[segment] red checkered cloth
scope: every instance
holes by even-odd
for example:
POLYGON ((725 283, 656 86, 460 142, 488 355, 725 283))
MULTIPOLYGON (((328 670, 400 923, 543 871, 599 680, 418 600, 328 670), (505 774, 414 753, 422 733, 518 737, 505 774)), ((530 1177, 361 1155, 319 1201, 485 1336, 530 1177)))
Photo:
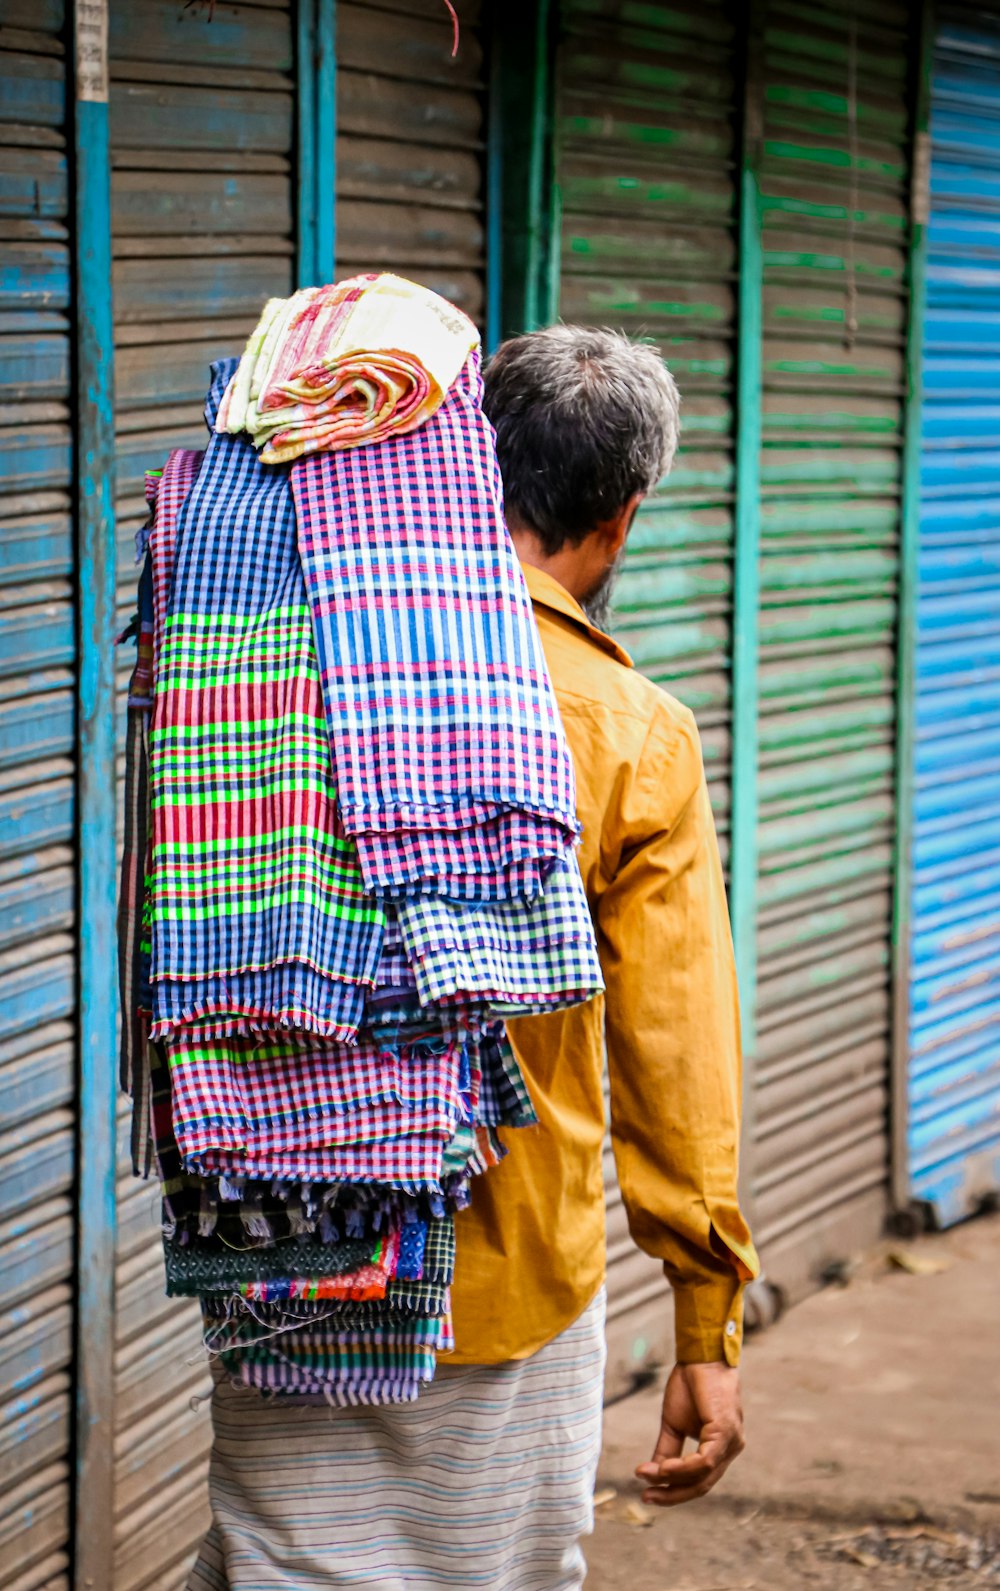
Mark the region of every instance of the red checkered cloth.
POLYGON ((147 498, 156 507, 156 517, 149 531, 147 546, 153 569, 153 670, 154 690, 159 681, 158 668, 175 565, 177 520, 185 500, 198 473, 205 455, 202 450, 176 449, 170 453, 167 463, 158 479, 154 472, 147 472, 146 481, 147 498))
POLYGON ((173 1127, 185 1168, 207 1174, 219 1172, 309 1180, 414 1180, 429 1161, 433 1178, 440 1179, 443 1150, 461 1122, 477 1109, 479 1071, 470 1072, 464 1038, 455 1034, 390 1046, 364 1035, 355 1047, 297 1036, 263 1042, 254 1037, 207 1041, 197 1034, 180 1033, 167 1046, 171 1080, 173 1127))

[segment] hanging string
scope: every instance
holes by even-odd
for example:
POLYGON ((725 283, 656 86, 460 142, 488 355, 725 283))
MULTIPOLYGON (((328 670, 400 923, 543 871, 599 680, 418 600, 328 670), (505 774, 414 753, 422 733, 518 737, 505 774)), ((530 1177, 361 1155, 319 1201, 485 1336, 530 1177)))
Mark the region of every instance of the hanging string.
MULTIPOLYGON (((334 1304, 324 1311, 305 1316, 280 1310, 273 1303, 270 1307, 273 1313, 265 1316, 256 1312, 254 1301, 238 1295, 230 1295, 226 1297, 224 1316, 216 1321, 204 1321, 202 1345, 210 1361, 216 1359, 223 1353, 274 1341, 283 1335, 334 1320, 338 1315, 343 1320, 343 1312, 334 1304), (245 1330, 251 1321, 262 1329, 257 1333, 245 1330)), ((200 1355, 196 1354, 188 1363, 200 1363, 200 1355)))
POLYGON ((857 55, 858 48, 856 15, 852 12, 849 22, 847 76, 848 153, 850 166, 848 219, 845 263, 847 276, 845 315, 845 344, 848 349, 853 349, 858 331, 858 302, 856 248, 856 218, 859 201, 858 180, 858 158, 857 55))
POLYGON ((451 53, 453 59, 457 56, 460 38, 460 28, 458 16, 454 6, 451 0, 444 0, 444 3, 451 17, 453 26, 453 43, 451 53))

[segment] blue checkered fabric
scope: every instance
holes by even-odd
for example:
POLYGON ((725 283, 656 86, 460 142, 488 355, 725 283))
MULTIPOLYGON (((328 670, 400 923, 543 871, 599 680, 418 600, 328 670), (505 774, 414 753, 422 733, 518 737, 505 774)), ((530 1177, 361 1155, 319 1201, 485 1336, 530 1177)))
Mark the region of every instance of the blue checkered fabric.
MULTIPOLYGON (((287 469, 263 467, 248 440, 213 432, 199 474, 178 516, 175 562, 157 676, 157 716, 150 745, 154 806, 163 809, 154 852, 153 934, 154 1037, 201 1019, 214 1019, 217 1033, 272 1027, 296 1028, 348 1038, 355 1032, 379 957, 385 917, 375 903, 366 899, 354 849, 338 823, 336 797, 287 469)), ((234 364, 228 360, 215 365, 205 416, 211 420, 234 364)))
POLYGON ((397 904, 398 922, 421 1002, 447 1002, 470 995, 485 1001, 496 1015, 514 1015, 552 1011, 590 999, 604 987, 588 905, 576 857, 561 859, 550 874, 542 895, 534 900, 494 901, 471 906, 435 896, 419 896, 397 904))
POLYGON ((479 1061, 481 1072, 478 1121, 490 1127, 507 1126, 519 1127, 535 1125, 538 1119, 533 1107, 527 1086, 502 1023, 497 1023, 484 1030, 479 1039, 479 1061))

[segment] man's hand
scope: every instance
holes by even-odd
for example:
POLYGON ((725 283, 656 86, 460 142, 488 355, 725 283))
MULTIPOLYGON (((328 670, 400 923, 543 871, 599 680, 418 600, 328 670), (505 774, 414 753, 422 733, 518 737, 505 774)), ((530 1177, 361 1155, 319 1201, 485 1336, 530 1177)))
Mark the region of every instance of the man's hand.
POLYGON ((651 1461, 637 1466, 636 1477, 649 1483, 642 1500, 647 1503, 670 1508, 704 1495, 714 1487, 745 1445, 739 1371, 722 1362, 674 1366, 664 1392, 661 1431, 651 1461), (696 1440, 699 1448, 686 1457, 682 1456, 686 1437, 696 1440))

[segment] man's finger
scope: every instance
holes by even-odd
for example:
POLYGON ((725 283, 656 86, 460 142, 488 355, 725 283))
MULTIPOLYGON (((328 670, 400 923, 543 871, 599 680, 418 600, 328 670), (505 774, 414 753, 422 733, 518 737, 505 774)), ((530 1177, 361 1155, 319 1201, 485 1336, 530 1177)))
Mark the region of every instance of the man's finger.
POLYGON ((651 1460, 638 1466, 635 1472, 639 1478, 650 1478, 658 1473, 660 1464, 671 1459, 679 1458, 683 1451, 685 1434, 665 1422, 661 1426, 660 1433, 651 1460))
MULTIPOLYGON (((659 1506, 674 1506, 704 1495, 716 1485, 739 1454, 740 1449, 738 1445, 726 1452, 722 1458, 708 1468, 690 1475, 675 1468, 666 1474, 643 1493, 643 1501, 655 1503, 659 1506)), ((688 1464, 698 1459, 700 1455, 696 1454, 681 1463, 688 1464)))
POLYGON ((704 1496, 714 1488, 737 1455, 732 1454, 701 1479, 693 1484, 681 1485, 665 1483, 648 1488, 643 1494, 643 1502, 662 1507, 678 1506, 688 1501, 704 1496))
POLYGON ((711 1490, 715 1482, 712 1480, 695 1486, 683 1488, 655 1488, 645 1491, 642 1495, 642 1501, 647 1505, 664 1508, 675 1507, 705 1495, 711 1490))
POLYGON ((718 1433, 703 1441, 697 1450, 686 1456, 668 1456, 661 1459, 658 1464, 641 1466, 642 1478, 694 1484, 705 1475, 709 1474, 729 1458, 734 1457, 739 1449, 739 1435, 734 1431, 728 1434, 718 1433))
POLYGON ((657 1478, 660 1474, 664 1465, 673 1462, 679 1462, 684 1440, 681 1436, 677 1441, 673 1454, 664 1452, 662 1443, 658 1443, 652 1459, 643 1463, 636 1467, 635 1473, 638 1478, 648 1480, 657 1478))
POLYGON ((647 1470, 643 1477, 671 1485, 694 1485, 713 1472, 718 1462, 718 1458, 699 1452, 694 1452, 685 1457, 665 1460, 653 1469, 647 1470))

